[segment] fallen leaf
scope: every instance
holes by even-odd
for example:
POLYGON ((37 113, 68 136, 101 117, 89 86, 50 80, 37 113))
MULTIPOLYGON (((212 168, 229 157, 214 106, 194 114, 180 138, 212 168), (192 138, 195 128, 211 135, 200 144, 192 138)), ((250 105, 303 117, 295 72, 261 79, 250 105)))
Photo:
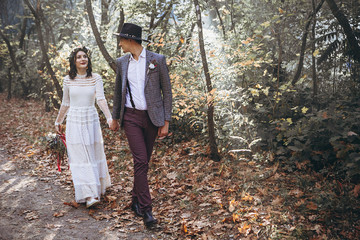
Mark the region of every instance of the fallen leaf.
POLYGON ((283 199, 281 197, 277 196, 272 202, 271 204, 274 206, 279 205, 283 202, 283 199))
POLYGON ((61 212, 56 212, 52 215, 55 217, 60 217, 64 216, 65 211, 64 213, 64 211, 59 211, 61 212))
POLYGON ((25 211, 26 214, 25 219, 29 220, 30 221, 38 219, 39 217, 36 212, 30 211, 25 211))
POLYGON ((181 229, 184 234, 187 234, 188 230, 187 231, 187 227, 184 221, 182 224, 182 225, 181 229))
POLYGON ((354 188, 353 193, 355 197, 358 197, 360 192, 360 185, 356 185, 354 188))
POLYGON ((176 172, 173 172, 169 173, 166 175, 167 177, 168 178, 172 180, 173 180, 177 177, 177 173, 176 172))
POLYGON ((299 198, 299 197, 303 196, 304 193, 299 189, 293 189, 295 190, 291 190, 288 194, 291 196, 295 196, 299 198))
POLYGON ((66 205, 76 208, 80 207, 79 206, 79 204, 75 201, 71 201, 73 202, 64 202, 64 205, 66 205))
POLYGON ((251 225, 248 225, 245 221, 242 226, 243 227, 238 227, 238 229, 240 233, 245 235, 246 236, 248 235, 251 230, 251 225))
POLYGON ((309 202, 306 206, 308 209, 313 210, 317 210, 317 205, 313 202, 309 202))

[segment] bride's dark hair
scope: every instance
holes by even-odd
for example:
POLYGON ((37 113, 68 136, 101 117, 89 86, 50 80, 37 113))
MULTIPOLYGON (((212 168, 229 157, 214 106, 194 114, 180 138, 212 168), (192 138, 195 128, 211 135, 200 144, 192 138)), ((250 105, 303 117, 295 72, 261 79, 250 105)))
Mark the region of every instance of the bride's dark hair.
POLYGON ((76 64, 75 65, 76 60, 76 56, 79 51, 81 51, 85 53, 87 55, 88 59, 88 63, 87 70, 86 69, 87 74, 86 77, 91 77, 92 75, 92 68, 90 56, 90 52, 85 46, 83 47, 78 47, 74 49, 73 50, 70 55, 69 57, 70 69, 68 74, 69 74, 70 79, 74 79, 76 77, 77 73, 76 64))

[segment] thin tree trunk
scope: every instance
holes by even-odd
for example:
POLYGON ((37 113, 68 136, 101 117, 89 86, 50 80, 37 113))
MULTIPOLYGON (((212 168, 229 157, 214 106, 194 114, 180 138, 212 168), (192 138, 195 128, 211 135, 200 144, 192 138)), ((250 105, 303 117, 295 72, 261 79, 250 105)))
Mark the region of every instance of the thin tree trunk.
POLYGON ((315 13, 313 10, 312 14, 308 17, 304 32, 302 39, 302 43, 300 52, 300 56, 298 65, 297 70, 292 81, 292 85, 295 85, 296 83, 300 78, 303 66, 304 57, 306 48, 306 46, 308 31, 312 19, 321 8, 325 0, 321 0, 321 1, 315 10, 315 13))
POLYGON ((14 53, 13 49, 9 40, 2 31, 0 28, 0 35, 3 39, 5 42, 9 52, 10 58, 14 67, 14 68, 16 72, 20 72, 20 70, 15 57, 15 53, 14 53))
POLYGON ((222 29, 223 33, 223 37, 225 41, 226 39, 226 32, 224 24, 222 18, 220 14, 216 0, 212 0, 213 5, 215 9, 217 15, 219 19, 220 25, 222 29))
POLYGON ((219 161, 220 157, 217 146, 215 133, 214 114, 214 108, 213 101, 211 96, 213 93, 212 91, 213 89, 207 62, 205 49, 203 35, 203 31, 201 17, 200 7, 198 1, 199 0, 194 0, 195 9, 197 18, 198 31, 199 39, 200 50, 206 81, 207 90, 208 94, 208 98, 209 98, 207 102, 208 106, 207 116, 208 118, 208 128, 210 148, 210 152, 211 158, 215 161, 219 161))
POLYGON ((234 6, 233 8, 234 2, 234 0, 232 0, 231 3, 231 9, 230 13, 232 14, 230 14, 231 20, 231 26, 230 30, 234 30, 235 35, 236 33, 235 24, 234 20, 234 16, 233 11, 234 13, 234 6))
MULTIPOLYGON (((29 1, 30 0, 24 0, 27 5, 31 11, 35 18, 35 22, 38 36, 41 49, 43 58, 45 60, 45 64, 48 72, 50 75, 52 80, 55 87, 55 89, 59 98, 62 99, 63 94, 62 89, 57 79, 54 71, 53 70, 47 54, 46 48, 42 32, 41 25, 41 21, 40 17, 38 13, 41 12, 41 2, 42 1, 38 0, 36 11, 34 8, 29 1)), ((58 104, 54 107, 59 107, 58 104)))
POLYGON ((11 71, 11 67, 9 67, 8 70, 8 91, 7 100, 10 100, 12 97, 12 78, 11 71))
POLYGON ((172 9, 173 4, 171 1, 164 13, 159 17, 158 21, 155 22, 156 10, 156 3, 155 5, 155 9, 152 14, 149 26, 149 33, 150 33, 147 38, 147 40, 151 41, 150 40, 152 36, 151 32, 159 26, 168 14, 170 14, 172 9))
POLYGON ((356 39, 353 31, 348 20, 344 14, 338 7, 335 1, 336 0, 326 0, 327 3, 333 14, 343 29, 347 37, 349 48, 351 49, 351 53, 356 61, 360 63, 360 47, 358 42, 356 39))
POLYGON ((93 12, 92 7, 91 0, 86 0, 86 8, 91 26, 93 32, 98 46, 103 56, 113 70, 115 73, 116 71, 116 65, 114 60, 110 55, 105 47, 98 30, 93 12))
MULTIPOLYGON (((314 15, 313 20, 312 33, 311 37, 312 41, 312 69, 313 87, 313 100, 315 104, 317 102, 316 97, 317 99, 317 90, 318 88, 316 70, 316 58, 314 55, 314 53, 316 49, 315 39, 316 39, 316 19, 316 15, 314 15)), ((317 11, 316 10, 316 5, 315 0, 312 0, 313 12, 317 11)))
POLYGON ((21 31, 19 39, 19 49, 25 49, 24 46, 24 41, 26 34, 27 18, 25 17, 23 17, 22 25, 21 27, 21 31))
MULTIPOLYGON (((125 20, 124 11, 122 7, 121 6, 120 13, 120 19, 118 27, 117 32, 120 33, 123 26, 125 20)), ((121 49, 119 45, 120 43, 120 39, 121 38, 117 37, 117 57, 120 57, 121 55, 121 49)))
POLYGON ((100 32, 103 33, 107 30, 106 27, 109 23, 109 18, 108 13, 109 7, 111 0, 101 0, 101 19, 100 32))
POLYGON ((282 51, 283 53, 281 38, 281 27, 278 27, 279 31, 277 32, 275 32, 278 45, 278 55, 277 72, 277 80, 276 93, 275 102, 273 106, 273 119, 277 118, 276 117, 275 115, 278 101, 279 95, 280 80, 280 76, 282 61, 282 51))

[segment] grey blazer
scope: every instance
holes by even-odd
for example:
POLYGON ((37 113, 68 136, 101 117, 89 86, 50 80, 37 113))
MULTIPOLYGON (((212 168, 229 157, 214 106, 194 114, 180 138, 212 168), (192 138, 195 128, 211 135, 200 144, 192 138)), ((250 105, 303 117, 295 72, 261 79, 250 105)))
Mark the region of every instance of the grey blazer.
MULTIPOLYGON (((146 50, 145 87, 144 93, 148 109, 149 116, 153 124, 158 127, 164 126, 164 120, 171 121, 172 103, 172 98, 171 85, 167 66, 165 56, 146 50), (156 67, 153 69, 149 69, 149 64, 155 62, 156 67)), ((127 77, 130 54, 128 54, 116 60, 117 71, 114 96, 113 111, 112 115, 113 119, 119 119, 122 127, 124 113, 127 89, 127 77)))

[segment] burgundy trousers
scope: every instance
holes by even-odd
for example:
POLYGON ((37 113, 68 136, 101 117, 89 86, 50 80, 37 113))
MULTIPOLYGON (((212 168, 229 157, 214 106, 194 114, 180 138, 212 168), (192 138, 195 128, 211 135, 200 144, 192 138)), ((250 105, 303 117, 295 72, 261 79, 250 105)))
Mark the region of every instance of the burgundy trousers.
POLYGON ((155 125, 153 125, 148 115, 147 111, 138 110, 134 110, 130 108, 125 108, 123 123, 123 125, 133 157, 134 167, 134 184, 132 192, 132 201, 138 201, 141 211, 144 212, 152 210, 152 204, 148 182, 148 175, 149 163, 151 156, 158 129, 155 125))

